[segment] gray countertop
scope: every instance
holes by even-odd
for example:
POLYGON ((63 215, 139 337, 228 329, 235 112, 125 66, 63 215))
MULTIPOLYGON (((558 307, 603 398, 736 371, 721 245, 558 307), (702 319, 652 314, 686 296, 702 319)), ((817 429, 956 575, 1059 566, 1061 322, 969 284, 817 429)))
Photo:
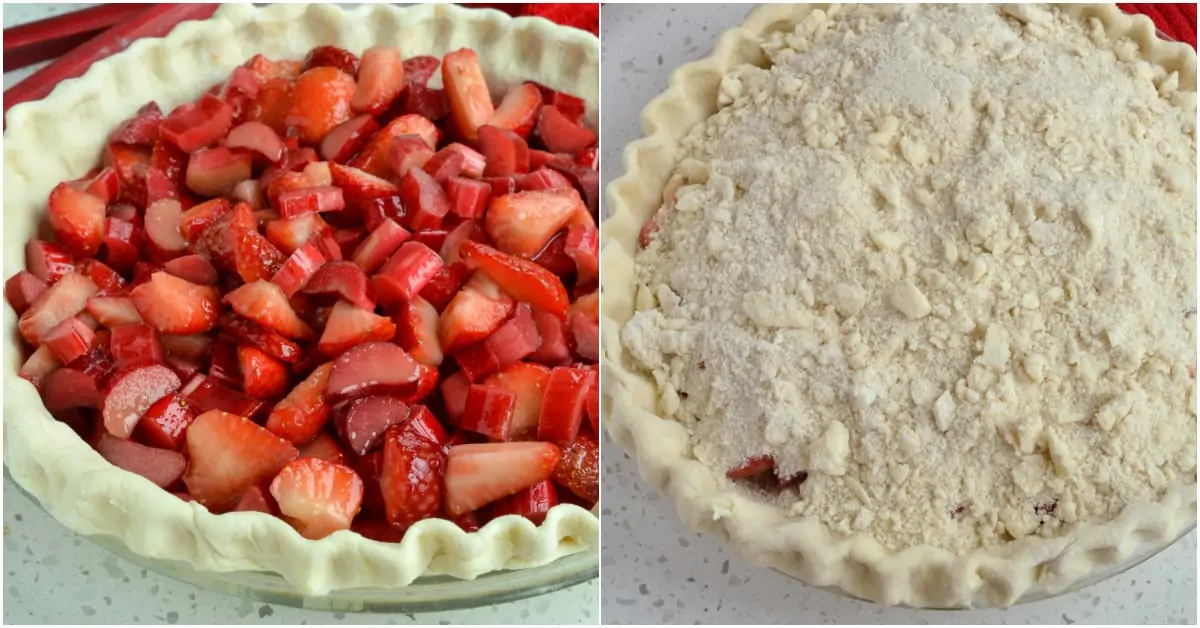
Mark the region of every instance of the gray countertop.
MULTIPOLYGON (((602 613, 605 623, 836 623, 883 624, 974 623, 1059 624, 1064 623, 1195 624, 1197 616, 1196 579, 1196 535, 1194 531, 1149 561, 1105 582, 1062 597, 1003 610, 935 612, 890 608, 848 600, 804 585, 778 573, 750 565, 728 552, 717 539, 694 533, 680 523, 672 504, 639 478, 635 463, 609 439, 604 444, 604 507, 602 613)), ((605 184, 622 173, 620 150, 642 135, 639 113, 649 100, 666 88, 668 74, 681 64, 707 56, 718 33, 738 24, 753 6, 712 4, 658 5, 607 4, 602 14, 602 140, 605 184)))

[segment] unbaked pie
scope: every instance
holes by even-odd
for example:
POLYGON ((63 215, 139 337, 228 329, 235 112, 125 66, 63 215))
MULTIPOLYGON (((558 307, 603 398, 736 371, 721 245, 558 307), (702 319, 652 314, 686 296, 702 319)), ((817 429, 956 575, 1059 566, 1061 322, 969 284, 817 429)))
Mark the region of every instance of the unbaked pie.
POLYGON ((602 227, 604 396, 609 430, 619 443, 637 453, 644 476, 671 495, 688 525, 726 535, 743 554, 809 581, 885 603, 921 606, 1008 605, 1036 586, 1058 590, 1100 565, 1121 562, 1138 544, 1171 541, 1195 517, 1196 443, 1195 387, 1196 137, 1195 51, 1185 45, 1157 40, 1149 19, 1121 14, 1115 6, 956 5, 765 6, 718 40, 714 56, 675 71, 670 88, 642 113, 649 137, 626 148, 627 173, 606 191, 612 214, 602 227))

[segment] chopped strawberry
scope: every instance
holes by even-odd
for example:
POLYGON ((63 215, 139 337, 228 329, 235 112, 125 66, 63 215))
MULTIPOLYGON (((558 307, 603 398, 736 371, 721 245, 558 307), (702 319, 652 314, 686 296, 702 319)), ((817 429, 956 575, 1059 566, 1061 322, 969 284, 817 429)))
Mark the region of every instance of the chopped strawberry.
POLYGON ((215 512, 222 512, 236 505, 241 496, 252 486, 276 474, 289 462, 295 459, 298 453, 292 445, 245 418, 219 411, 212 411, 199 415, 186 430, 186 445, 190 463, 183 479, 190 495, 197 501, 215 512))
POLYGON ((538 424, 538 439, 565 445, 574 441, 578 433, 584 412, 584 407, 591 383, 591 372, 587 369, 568 367, 557 367, 552 370, 546 388, 538 424))
POLYGON ((218 272, 208 260, 198 255, 186 255, 167 261, 164 265, 164 270, 174 276, 181 278, 198 285, 215 285, 219 279, 218 272))
POLYGON ((573 184, 567 178, 557 171, 546 168, 541 168, 522 177, 519 182, 520 189, 523 191, 534 191, 563 188, 564 189, 572 188, 573 184))
POLYGON ((599 479, 599 464, 600 456, 598 440, 590 434, 584 431, 573 443, 563 449, 561 459, 552 476, 555 482, 571 491, 584 500, 593 504, 599 501, 600 496, 599 479))
POLYGON ((410 89, 413 85, 424 87, 437 70, 441 62, 437 57, 429 56, 416 56, 408 59, 403 62, 405 82, 410 89))
POLYGON ((5 283, 5 295, 6 299, 18 315, 22 314, 47 288, 46 283, 27 271, 22 270, 8 279, 5 283))
POLYGON ((276 514, 276 509, 273 505, 273 499, 269 494, 268 490, 264 489, 262 483, 255 483, 246 490, 242 495, 238 502, 231 510, 231 512, 259 512, 272 515, 276 514))
POLYGON ((541 110, 537 125, 538 136, 549 151, 557 153, 576 153, 596 143, 598 137, 595 132, 570 119, 554 106, 544 106, 541 110))
POLYGON ((106 330, 97 330, 94 335, 92 343, 87 352, 70 363, 67 367, 81 372, 90 377, 99 385, 104 385, 115 368, 114 361, 109 349, 109 341, 110 333, 106 330))
POLYGON ((348 464, 348 458, 337 440, 327 432, 320 432, 313 440, 299 448, 299 458, 315 458, 342 465, 348 464))
POLYGON ((324 397, 331 370, 331 364, 327 363, 319 366, 272 409, 265 426, 272 433, 285 439, 294 444, 302 444, 308 442, 322 429, 329 417, 330 407, 326 402, 324 397))
POLYGON ((585 408, 590 427, 595 434, 599 434, 599 420, 600 416, 599 399, 600 387, 599 372, 598 368, 593 368, 590 385, 585 408))
POLYGON ((373 273, 379 270, 383 265, 403 243, 411 237, 410 233, 390 218, 385 218, 355 250, 351 258, 352 262, 361 268, 364 273, 373 273))
POLYGON ((192 154, 187 166, 186 177, 187 187, 197 194, 207 197, 218 197, 229 196, 237 184, 252 178, 252 154, 243 150, 232 151, 228 145, 200 150, 192 154))
POLYGON ((62 366, 48 345, 42 345, 37 348, 22 365, 18 371, 18 376, 28 381, 36 387, 41 388, 45 379, 62 366))
POLYGON ((144 240, 144 231, 132 222, 112 217, 105 219, 105 230, 103 244, 103 258, 108 265, 121 272, 128 272, 137 263, 144 240))
POLYGON ((284 156, 285 148, 281 139, 274 129, 261 122, 251 121, 243 123, 231 130, 226 139, 225 146, 231 149, 246 149, 254 151, 261 155, 271 162, 279 162, 284 156))
POLYGON ((543 366, 522 362, 518 362, 508 365, 486 379, 485 385, 501 388, 511 392, 517 397, 510 427, 510 440, 529 440, 535 438, 542 404, 551 371, 543 366))
POLYGON ((305 213, 335 211, 345 208, 345 202, 341 188, 330 186, 312 187, 284 192, 279 195, 275 205, 283 218, 291 218, 305 213))
POLYGON ((94 331, 76 316, 63 321, 50 330, 42 337, 42 341, 51 347, 60 363, 68 363, 87 352, 94 335, 94 331))
POLYGON ((76 272, 89 277, 98 287, 97 296, 118 296, 126 294, 126 282, 118 273, 101 262, 91 259, 86 259, 77 265, 76 272))
POLYGON ((353 54, 339 47, 330 45, 323 45, 311 49, 303 62, 302 71, 306 71, 318 67, 331 67, 336 68, 348 75, 355 76, 359 70, 359 58, 353 54))
POLYGON ((593 146, 585 149, 576 154, 574 159, 575 163, 589 170, 599 171, 599 153, 597 147, 593 146))
POLYGON ((329 399, 340 399, 378 394, 404 394, 419 378, 420 374, 417 363, 400 347, 389 342, 368 342, 356 346, 346 351, 333 362, 326 394, 329 399))
POLYGON ((463 144, 455 142, 443 147, 442 152, 451 153, 457 153, 463 156, 463 165, 461 169, 461 174, 466 177, 475 178, 481 177, 486 166, 486 159, 483 154, 476 150, 463 144))
POLYGON ((315 245, 307 244, 292 253, 286 261, 271 279, 272 283, 280 287, 285 297, 289 299, 305 286, 312 277, 326 261, 315 245))
POLYGON ((487 177, 498 177, 529 173, 529 150, 525 141, 522 137, 511 131, 483 124, 478 130, 478 142, 482 153, 485 157, 486 163, 483 175, 487 177))
POLYGON ((396 397, 387 395, 376 395, 352 400, 335 421, 339 434, 352 452, 359 456, 363 456, 374 450, 382 441, 382 437, 389 427, 403 422, 409 415, 409 406, 396 397))
POLYGON ((163 115, 157 104, 153 102, 149 102, 138 110, 136 114, 122 122, 113 133, 109 135, 108 142, 113 142, 136 145, 153 146, 158 139, 160 126, 163 120, 163 115))
POLYGON ((436 147, 440 133, 435 125, 428 119, 420 115, 410 114, 398 117, 390 122, 370 139, 355 158, 350 161, 348 165, 378 177, 385 177, 390 174, 389 157, 392 144, 395 139, 405 135, 415 134, 420 136, 431 149, 436 147))
POLYGON ((53 285, 62 277, 75 271, 75 265, 73 256, 58 245, 38 239, 32 239, 27 242, 25 249, 25 260, 27 270, 36 277, 49 285, 53 285))
POLYGON ((311 213, 289 218, 282 218, 269 222, 266 229, 266 239, 283 253, 290 254, 301 248, 314 239, 320 229, 319 217, 315 214, 311 213))
POLYGON ((534 262, 506 254, 491 247, 468 240, 459 247, 463 261, 470 267, 479 269, 499 285, 504 292, 517 300, 527 302, 536 309, 544 310, 560 315, 565 315, 569 302, 567 292, 560 279, 552 273, 534 262))
POLYGON ((240 416, 255 419, 263 407, 263 403, 256 399, 251 398, 239 391, 218 381, 216 377, 199 375, 193 378, 183 390, 183 395, 187 404, 197 413, 201 413, 213 410, 219 410, 240 416))
POLYGON ((64 367, 50 372, 44 381, 42 395, 47 410, 55 414, 68 409, 78 408, 99 409, 101 401, 101 395, 95 379, 84 372, 68 367, 64 367))
POLYGON ((445 55, 442 66, 442 75, 451 114, 460 135, 469 140, 476 140, 478 128, 491 120, 495 111, 482 70, 479 65, 476 53, 472 50, 464 48, 445 55))
POLYGON ((32 346, 40 346, 45 335, 61 323, 72 318, 85 309, 88 299, 98 292, 98 288, 89 277, 76 273, 66 275, 35 300, 20 317, 18 328, 23 338, 32 346))
POLYGON ((445 495, 448 513, 453 517, 475 510, 489 503, 509 496, 549 478, 560 458, 560 450, 554 444, 535 442, 508 442, 498 443, 460 445, 452 448, 448 454, 445 477, 445 495))
POLYGON ((254 346, 242 344, 237 347, 237 354, 243 389, 248 396, 258 399, 273 399, 282 396, 287 390, 289 382, 289 375, 286 365, 254 346))
POLYGON ((213 348, 213 339, 206 335, 162 335, 162 340, 169 355, 198 359, 207 359, 213 348))
POLYGON ((555 159, 545 165, 546 167, 555 170, 571 181, 574 186, 580 193, 585 202, 588 213, 593 216, 597 216, 599 201, 599 175, 597 171, 582 167, 570 160, 564 159, 555 159))
POLYGON ((510 89, 505 95, 488 123, 492 126, 508 130, 523 138, 528 138, 538 118, 538 112, 542 104, 541 95, 536 85, 529 83, 524 83, 518 87, 510 89))
POLYGON ((501 388, 475 384, 470 387, 463 413, 459 420, 459 427, 485 436, 494 441, 510 441, 511 425, 516 402, 516 394, 501 388))
POLYGON ((142 416, 154 402, 166 395, 179 389, 180 381, 176 374, 163 365, 149 365, 134 368, 114 375, 104 391, 101 410, 105 427, 109 433, 122 438, 129 437, 142 416))
POLYGON ((445 358, 438 337, 438 313, 429 302, 419 296, 409 301, 401 303, 395 316, 396 330, 395 341, 419 363, 429 366, 439 366, 445 358))
POLYGON ((176 392, 171 392, 154 402, 138 422, 137 432, 142 441, 152 446, 177 451, 183 446, 185 431, 195 418, 195 414, 186 403, 181 395, 176 392))
POLYGON ((285 118, 285 123, 298 129, 300 139, 304 144, 317 145, 329 131, 351 117, 350 102, 356 88, 354 79, 337 68, 323 66, 307 70, 296 79, 292 99, 291 108, 285 118))
POLYGON ((375 310, 375 304, 368 289, 368 282, 363 270, 351 262, 341 261, 330 261, 321 266, 299 293, 306 295, 334 295, 360 308, 370 311, 375 310))
POLYGON ((444 310, 474 272, 464 263, 459 262, 449 264, 441 269, 419 294, 440 312, 444 310))
POLYGON ((443 184, 449 178, 461 174, 466 164, 466 159, 462 150, 452 150, 450 146, 435 153, 425 162, 423 168, 438 184, 443 184))
POLYGON ((116 370, 123 370, 137 366, 162 363, 165 356, 165 350, 157 331, 148 325, 140 323, 115 326, 110 331, 110 351, 116 370))
POLYGON ((574 189, 554 189, 541 191, 521 192, 492 198, 485 220, 486 233, 501 251, 522 257, 529 258, 537 254, 559 230, 566 226, 579 210, 585 210, 582 200, 574 189))
POLYGON ((164 488, 173 484, 182 476, 187 465, 185 458, 179 452, 150 447, 122 438, 118 438, 105 433, 101 435, 96 444, 96 451, 114 466, 139 475, 164 488))
POLYGON ((273 357, 290 364, 294 364, 300 360, 301 350, 299 346, 286 338, 252 321, 234 313, 225 313, 219 317, 217 323, 219 327, 241 341, 250 343, 258 347, 273 357))
POLYGON ((402 302, 410 301, 417 297, 444 265, 443 260, 430 248, 418 242, 405 242, 392 256, 380 271, 372 278, 371 283, 381 303, 392 308, 402 302))
POLYGON ((80 256, 94 256, 98 251, 103 241, 105 228, 105 204, 104 200, 74 187, 67 183, 61 183, 51 192, 49 200, 49 223, 58 241, 69 251, 80 256))
POLYGON ((106 167, 90 178, 86 177, 72 183, 78 188, 102 200, 107 204, 115 200, 119 192, 120 178, 116 170, 111 167, 106 167))
POLYGON ((417 363, 418 378, 416 383, 408 387, 405 392, 399 395, 398 398, 411 406, 422 402, 437 390, 440 376, 437 368, 417 363))
POLYGON ((558 505, 559 501, 554 483, 547 481, 543 481, 499 500, 493 503, 489 509, 492 519, 507 515, 518 515, 526 518, 536 525, 541 525, 552 507, 558 505))
POLYGON ((358 83, 357 88, 350 102, 351 107, 355 112, 379 115, 386 111, 405 87, 404 68, 400 53, 396 48, 387 46, 375 46, 364 50, 361 68, 358 74, 358 83))
POLYGON ((514 306, 512 299, 502 293, 499 287, 485 276, 477 272, 472 278, 454 298, 441 314, 439 322, 439 340, 444 351, 452 353, 487 337, 499 327, 513 310, 514 306))
POLYGON ((334 306, 318 343, 318 350, 324 355, 330 357, 338 356, 356 345, 366 342, 389 340, 395 335, 396 327, 389 318, 380 316, 369 310, 358 307, 340 299, 334 306))
POLYGON ((301 458, 286 464, 271 483, 270 490, 277 503, 282 517, 304 537, 312 539, 320 539, 339 530, 349 530, 353 518, 359 513, 363 494, 363 482, 354 471, 346 466, 315 458, 301 458))
POLYGON ((175 334, 191 334, 207 331, 215 325, 219 306, 217 292, 213 287, 197 285, 164 272, 154 272, 149 282, 135 287, 129 295, 143 320, 162 333, 175 334))
POLYGON ((190 153, 210 145, 218 139, 226 135, 232 125, 233 117, 232 108, 221 99, 209 94, 204 94, 195 105, 172 112, 170 116, 161 123, 160 132, 164 139, 172 143, 184 152, 190 153))
POLYGON ((291 108, 295 83, 292 79, 278 78, 265 80, 247 115, 247 119, 264 123, 278 133, 283 133, 286 128, 284 121, 291 108))
POLYGON ((239 229, 234 232, 236 236, 236 243, 234 249, 234 268, 238 276, 245 282, 253 282, 259 280, 269 281, 278 271, 286 260, 286 256, 255 230, 247 229, 239 229))
POLYGON ((172 143, 160 139, 154 144, 149 166, 163 173, 176 189, 181 188, 185 182, 186 165, 189 157, 187 153, 181 150, 172 143))
POLYGON ((365 141, 379 130, 379 123, 370 115, 361 115, 350 119, 334 128, 323 138, 319 147, 319 152, 322 158, 332 163, 343 164, 356 154, 365 141))
POLYGON ((179 228, 181 233, 189 243, 196 243, 207 229, 225 216, 233 207, 225 198, 218 198, 194 206, 182 212, 179 222, 179 228))

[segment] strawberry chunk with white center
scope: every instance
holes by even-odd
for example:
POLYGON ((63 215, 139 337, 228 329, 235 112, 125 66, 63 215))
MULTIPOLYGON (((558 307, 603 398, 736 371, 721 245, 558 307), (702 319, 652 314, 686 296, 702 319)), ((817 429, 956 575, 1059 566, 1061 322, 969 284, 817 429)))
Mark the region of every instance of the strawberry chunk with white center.
POLYGON ((411 237, 410 233, 390 218, 385 218, 355 250, 350 260, 362 269, 364 273, 374 273, 390 258, 401 245, 411 237))
POLYGON ((186 448, 190 462, 183 480, 193 498, 214 512, 222 512, 232 508, 250 487, 277 474, 283 466, 297 457, 298 451, 289 443, 243 417, 216 410, 200 414, 186 430, 186 448))
POLYGON ((25 260, 27 270, 36 277, 51 286, 64 276, 75 271, 74 257, 67 251, 56 244, 36 239, 32 239, 27 242, 25 250, 25 260))
POLYGON ((495 283, 480 273, 476 273, 451 301, 441 314, 439 322, 439 340, 444 351, 452 353, 486 338, 505 321, 515 306, 513 300, 504 294, 495 283))
POLYGON ((583 201, 575 189, 553 189, 540 191, 522 192, 492 198, 485 220, 485 229, 489 237, 501 251, 526 258, 535 256, 556 233, 568 224, 578 211, 586 211, 583 201))
POLYGON ((277 399, 285 393, 289 384, 290 374, 286 366, 281 362, 255 346, 243 344, 237 347, 237 354, 239 370, 242 375, 242 388, 249 397, 257 399, 277 399))
POLYGON ((308 326, 295 312, 288 301, 288 297, 280 286, 268 281, 259 280, 244 285, 227 294, 224 299, 236 313, 286 337, 302 339, 311 338, 314 334, 308 326))
POLYGON ((304 537, 312 539, 320 539, 339 530, 349 529, 352 521, 360 510, 363 494, 363 482, 353 470, 346 466, 315 458, 302 458, 286 464, 271 483, 270 491, 277 503, 282 517, 304 537))
POLYGON ((33 347, 42 344, 43 336, 63 322, 69 320, 84 310, 89 298, 96 294, 99 289, 89 277, 76 273, 71 273, 61 279, 35 300, 21 316, 18 325, 22 337, 33 347))
POLYGON ((22 314, 47 288, 46 283, 27 271, 23 270, 8 279, 5 284, 5 295, 6 299, 18 315, 22 314))
POLYGON ((576 153, 596 143, 598 137, 595 132, 568 118, 556 106, 545 106, 541 109, 537 125, 537 132, 543 143, 551 153, 576 153))
POLYGON ((401 304, 394 318, 396 325, 395 341, 403 348, 410 353, 414 360, 422 364, 435 367, 440 365, 445 358, 438 337, 438 312, 429 302, 419 296, 410 301, 401 304))
POLYGON ((104 200, 74 187, 68 183, 61 183, 52 190, 49 199, 49 223, 57 239, 65 249, 78 256, 93 256, 97 253, 104 238, 105 220, 105 204, 104 200))
POLYGON ((306 295, 335 295, 363 309, 374 310, 375 304, 367 291, 368 281, 363 271, 352 262, 342 261, 331 261, 323 264, 299 293, 306 295))
POLYGON ((385 435, 379 482, 388 522, 394 525, 410 525, 422 519, 438 515, 441 510, 443 487, 442 475, 445 468, 446 455, 443 448, 447 438, 437 421, 424 406, 413 406, 407 420, 388 429, 385 435))
POLYGON ((36 387, 41 388, 45 379, 62 366, 51 348, 47 344, 38 347, 22 365, 18 371, 18 376, 30 382, 36 387))
POLYGON ((529 173, 529 150, 525 140, 513 132, 488 125, 479 127, 478 134, 478 142, 482 153, 485 157, 486 163, 483 175, 489 177, 495 177, 529 173))
POLYGON ((267 420, 266 427, 270 432, 295 444, 302 444, 309 441, 318 433, 328 420, 331 409, 324 399, 331 370, 331 364, 327 363, 319 366, 302 382, 274 407, 267 420))
POLYGON ((356 89, 355 79, 335 67, 323 66, 306 70, 295 81, 291 106, 284 119, 285 124, 296 128, 301 142, 316 146, 329 131, 351 117, 350 101, 356 89))
POLYGON ((539 418, 537 438, 541 440, 565 445, 575 440, 584 414, 584 407, 591 383, 591 372, 587 369, 568 367, 557 367, 552 370, 547 385, 539 418))
POLYGON ((243 123, 231 130, 226 139, 225 146, 232 149, 242 148, 255 151, 271 162, 278 162, 283 158, 285 150, 284 144, 277 133, 270 127, 260 122, 251 121, 243 123))
POLYGON ((541 94, 536 85, 527 82, 515 88, 510 89, 504 96, 488 123, 492 126, 510 131, 523 138, 528 138, 537 122, 539 111, 542 105, 542 99, 541 94))
POLYGON ((291 218, 306 213, 337 211, 345 208, 345 200, 341 188, 330 186, 321 186, 319 187, 309 187, 285 192, 279 195, 276 206, 283 218, 291 218))
POLYGON ((399 52, 396 48, 388 46, 375 46, 364 50, 358 75, 358 84, 350 103, 351 108, 356 112, 377 116, 386 111, 401 92, 405 85, 403 63, 399 52))
POLYGON ((353 400, 344 412, 340 413, 336 421, 338 432, 351 451, 362 457, 376 448, 388 428, 405 420, 409 414, 409 406, 397 397, 386 395, 377 395, 353 400))
POLYGON ((340 299, 333 307, 318 344, 318 349, 324 356, 335 357, 355 346, 367 342, 391 340, 396 332, 395 325, 389 318, 377 315, 373 311, 355 306, 340 299))
POLYGON ((166 366, 158 365, 152 365, 134 368, 114 375, 104 393, 101 410, 105 427, 109 433, 122 438, 128 438, 133 431, 142 415, 147 411, 152 404, 164 396, 179 389, 181 383, 177 375, 166 366))
POLYGON ((384 177, 390 174, 389 160, 391 147, 396 138, 406 135, 419 135, 430 149, 435 149, 441 132, 434 123, 421 115, 407 114, 394 119, 372 137, 355 158, 350 161, 348 165, 379 177, 384 177))
POLYGON ((379 130, 379 124, 372 115, 362 115, 350 119, 334 128, 323 138, 319 148, 319 154, 325 160, 339 164, 345 163, 355 154, 365 141, 379 130))
POLYGON ((459 132, 465 139, 476 140, 478 127, 487 123, 494 115, 494 108, 482 70, 479 65, 476 53, 472 50, 464 48, 445 55, 442 64, 442 77, 451 114, 459 132))
POLYGON ((536 442, 509 442, 459 445, 450 449, 446 465, 445 482, 446 511, 453 517, 476 510, 489 503, 503 498, 548 479, 558 462, 561 454, 559 448, 550 443, 536 442))
POLYGON ((460 247, 460 253, 464 262, 470 267, 479 269, 498 284, 507 294, 520 301, 527 302, 535 308, 564 316, 569 305, 569 298, 561 280, 555 275, 536 263, 507 254, 488 246, 471 241, 466 241, 460 247))
POLYGON ((187 255, 167 261, 162 268, 171 275, 181 278, 198 285, 215 285, 219 278, 218 271, 208 260, 199 255, 187 255))
POLYGON ((332 364, 326 395, 330 400, 379 394, 402 394, 418 381, 420 374, 416 362, 400 347, 389 342, 368 342, 351 348, 336 359, 332 364))
POLYGON ((238 184, 252 177, 253 158, 249 152, 231 150, 229 147, 222 146, 198 151, 192 154, 188 162, 186 178, 187 187, 196 194, 207 197, 219 197, 228 196, 238 184))
POLYGON ((512 419, 516 403, 516 395, 505 389, 475 384, 468 391, 466 404, 462 415, 459 420, 459 427, 483 435, 494 441, 510 441, 512 419))
POLYGON ((213 287, 197 285, 164 272, 154 272, 148 282, 137 286, 131 291, 130 296, 142 319, 160 332, 170 334, 192 334, 207 331, 213 328, 216 322, 219 306, 217 291, 213 287))
POLYGON ((386 306, 410 301, 417 297, 444 265, 442 258, 427 246, 419 242, 411 241, 401 245, 371 282, 378 298, 386 306))
POLYGON ((96 451, 113 465, 143 477, 160 487, 166 487, 175 483, 183 474, 187 464, 183 455, 175 451, 151 447, 103 433, 96 444, 96 451))
POLYGON ((555 485, 549 481, 544 481, 517 492, 492 504, 489 511, 493 519, 507 515, 516 515, 524 517, 537 525, 541 525, 552 507, 558 505, 559 501, 555 485))
POLYGON ((510 391, 515 395, 516 401, 510 426, 510 440, 531 440, 535 438, 542 404, 551 370, 543 366, 522 361, 509 365, 487 378, 485 385, 501 388, 510 391))
POLYGON ((314 213, 309 213, 290 218, 282 218, 269 222, 266 229, 266 239, 283 252, 288 254, 292 253, 311 241, 317 236, 322 224, 321 219, 314 213))

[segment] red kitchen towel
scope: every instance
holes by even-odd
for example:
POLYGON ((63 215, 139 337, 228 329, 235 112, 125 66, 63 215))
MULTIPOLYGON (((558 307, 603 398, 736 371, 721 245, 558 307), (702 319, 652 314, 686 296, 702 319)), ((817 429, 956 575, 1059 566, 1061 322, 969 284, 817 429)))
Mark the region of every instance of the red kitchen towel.
POLYGON ((1197 45, 1196 23, 1197 17, 1197 4, 1193 3, 1119 3, 1117 7, 1128 13, 1143 14, 1152 19, 1159 31, 1174 39, 1188 44, 1195 49, 1197 45))
POLYGON ((464 6, 497 9, 515 17, 526 16, 541 17, 563 25, 578 28, 599 36, 599 18, 600 6, 596 3, 512 3, 508 4, 492 3, 469 3, 464 6))

